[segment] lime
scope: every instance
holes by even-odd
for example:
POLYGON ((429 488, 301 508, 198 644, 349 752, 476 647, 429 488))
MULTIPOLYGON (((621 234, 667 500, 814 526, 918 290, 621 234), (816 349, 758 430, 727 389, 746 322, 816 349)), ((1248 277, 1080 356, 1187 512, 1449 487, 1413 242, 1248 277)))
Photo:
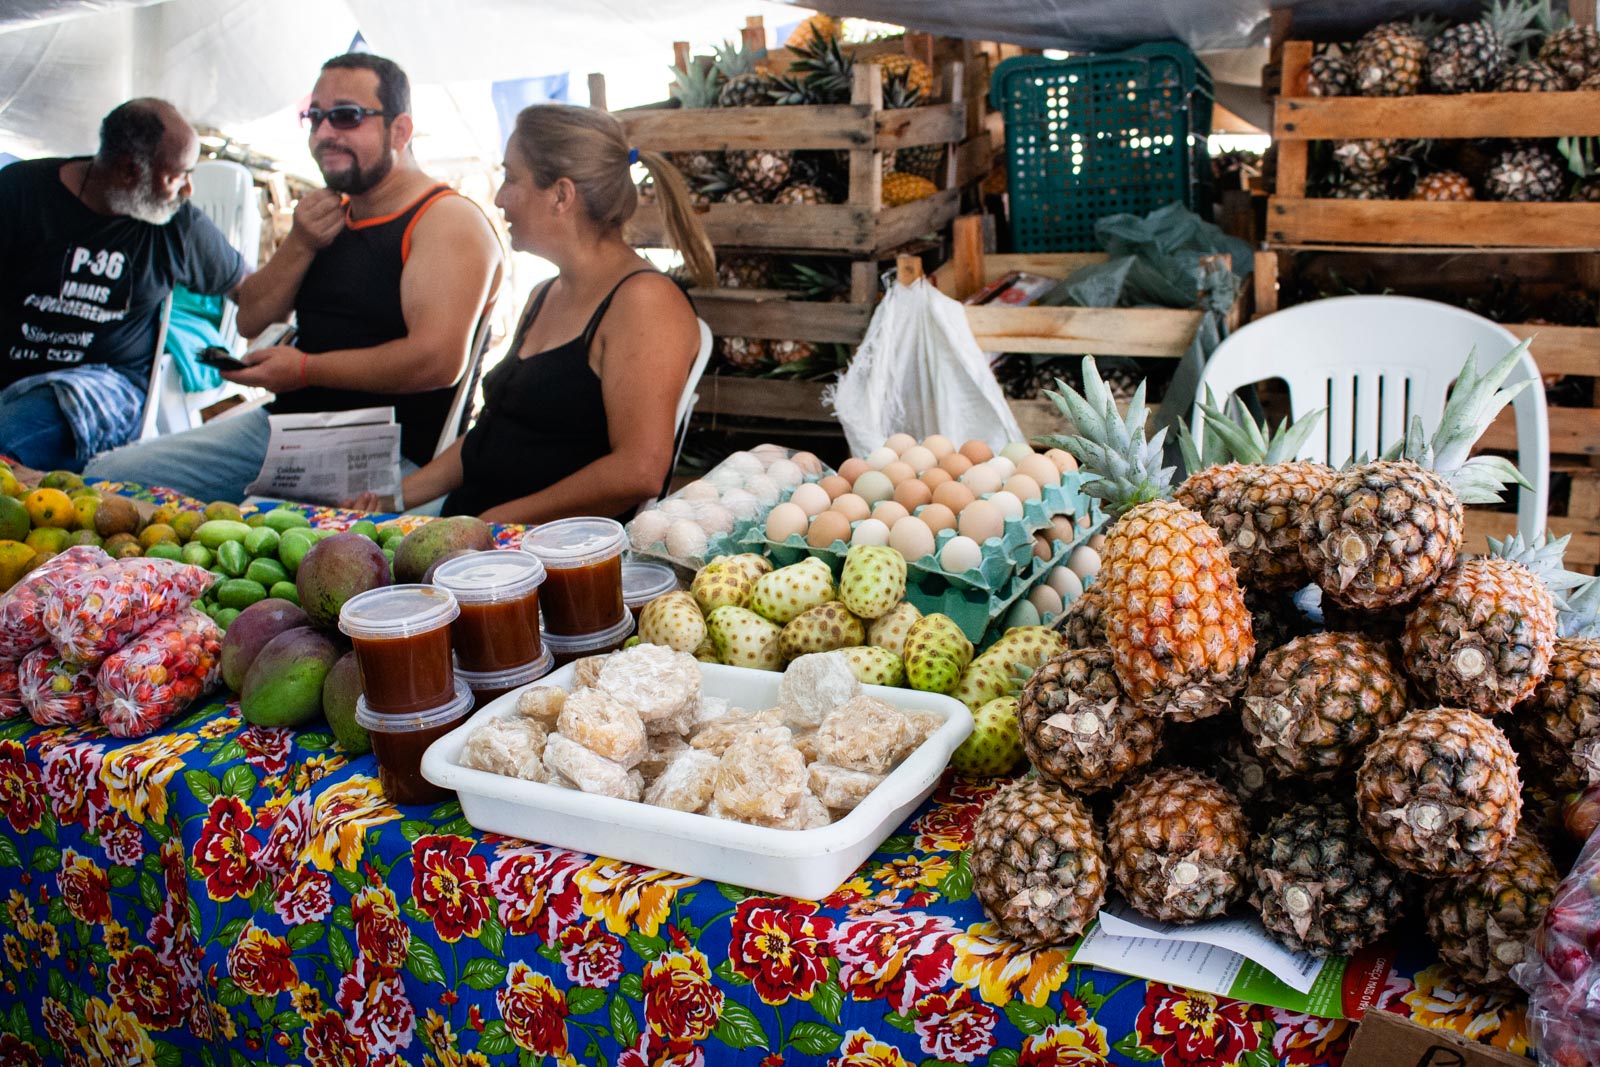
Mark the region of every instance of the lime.
POLYGON ((182 560, 187 563, 209 569, 215 561, 215 554, 200 542, 191 542, 183 546, 182 553, 182 560))
POLYGON ((375 523, 369 520, 361 520, 351 525, 347 532, 357 533, 370 539, 376 541, 378 540, 378 529, 375 523))
POLYGON ((144 555, 151 558, 163 559, 178 562, 183 562, 183 549, 176 544, 168 542, 158 542, 146 548, 144 555))
POLYGON ((220 628, 226 631, 232 622, 240 613, 240 609, 232 608, 221 608, 216 611, 213 618, 220 628))
POLYGON ((215 550, 227 542, 241 542, 250 531, 250 527, 239 521, 221 519, 223 520, 209 520, 200 525, 195 532, 195 538, 207 547, 215 550))
POLYGON ((263 519, 265 525, 281 533, 293 528, 309 528, 311 524, 307 518, 299 512, 288 508, 280 507, 266 513, 263 519))
POLYGON ((281 581, 273 584, 269 590, 269 595, 274 598, 284 599, 296 605, 299 604, 298 590, 296 584, 291 581, 281 581))

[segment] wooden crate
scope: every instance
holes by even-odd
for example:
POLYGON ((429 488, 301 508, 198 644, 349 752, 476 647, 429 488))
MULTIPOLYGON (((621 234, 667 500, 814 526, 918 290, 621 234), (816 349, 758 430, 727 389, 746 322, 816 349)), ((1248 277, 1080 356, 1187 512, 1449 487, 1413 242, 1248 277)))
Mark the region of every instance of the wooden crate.
POLYGON ((1600 94, 1589 92, 1507 93, 1413 96, 1390 98, 1309 96, 1306 89, 1312 42, 1291 40, 1283 45, 1282 94, 1275 104, 1274 139, 1278 146, 1277 192, 1268 202, 1267 241, 1274 246, 1291 248, 1362 245, 1499 248, 1600 249, 1600 203, 1551 203, 1368 201, 1306 197, 1308 146, 1314 140, 1379 138, 1478 139, 1600 135, 1600 94))
MULTIPOLYGON (((1600 568, 1600 470, 1591 467, 1557 463, 1551 474, 1563 474, 1569 477, 1565 505, 1558 499, 1552 500, 1552 512, 1564 510, 1566 514, 1551 514, 1547 521, 1552 536, 1572 535, 1564 558, 1567 568, 1593 574, 1600 568)), ((1517 515, 1512 511, 1494 511, 1479 507, 1469 507, 1466 512, 1466 531, 1464 543, 1467 550, 1476 553, 1486 550, 1485 537, 1504 538, 1517 530, 1517 515)))

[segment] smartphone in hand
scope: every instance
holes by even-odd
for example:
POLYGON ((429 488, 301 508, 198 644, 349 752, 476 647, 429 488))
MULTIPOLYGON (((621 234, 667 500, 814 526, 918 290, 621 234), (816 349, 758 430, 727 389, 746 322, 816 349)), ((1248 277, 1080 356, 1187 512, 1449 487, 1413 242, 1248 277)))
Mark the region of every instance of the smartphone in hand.
POLYGON ((220 346, 209 346, 201 350, 197 357, 202 363, 223 371, 235 371, 245 369, 250 365, 232 354, 227 348, 220 346))

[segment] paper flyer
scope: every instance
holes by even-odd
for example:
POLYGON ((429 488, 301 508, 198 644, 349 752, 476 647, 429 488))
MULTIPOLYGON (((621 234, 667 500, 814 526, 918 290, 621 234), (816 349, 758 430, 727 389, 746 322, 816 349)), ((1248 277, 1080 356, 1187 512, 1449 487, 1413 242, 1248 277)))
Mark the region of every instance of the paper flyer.
POLYGON ((390 499, 399 493, 400 427, 396 424, 393 407, 336 412, 269 416, 270 440, 261 471, 247 490, 249 494, 324 505, 336 505, 369 491, 390 499))

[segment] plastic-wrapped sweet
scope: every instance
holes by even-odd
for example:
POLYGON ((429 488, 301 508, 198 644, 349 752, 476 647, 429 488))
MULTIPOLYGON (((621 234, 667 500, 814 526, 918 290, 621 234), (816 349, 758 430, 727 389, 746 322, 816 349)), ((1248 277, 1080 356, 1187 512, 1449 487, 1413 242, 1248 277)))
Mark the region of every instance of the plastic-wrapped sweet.
POLYGON ((1541 1066, 1575 1067, 1600 1063, 1600 832, 1590 834, 1570 872, 1562 880, 1523 960, 1512 968, 1511 977, 1528 995, 1527 1019, 1530 1038, 1535 1041, 1541 1066))
POLYGON ((19 662, 26 654, 49 640, 43 617, 45 604, 50 594, 73 577, 113 562, 112 557, 95 546, 73 546, 54 556, 26 574, 0 597, 0 660, 19 662))
POLYGON ((204 568, 170 560, 138 557, 114 561, 99 568, 75 575, 51 592, 43 606, 43 623, 60 655, 77 663, 96 664, 157 622, 177 616, 217 580, 204 568))
POLYGON ((744 714, 743 709, 733 709, 726 698, 711 696, 702 694, 696 706, 692 724, 695 729, 723 718, 736 711, 740 714, 744 714))
POLYGON ((721 504, 710 501, 697 503, 695 513, 695 521, 708 536, 729 533, 733 528, 736 520, 731 510, 721 504))
POLYGON ((546 728, 538 719, 522 716, 502 716, 493 718, 479 726, 469 735, 457 759, 461 765, 497 774, 538 782, 545 782, 549 776, 543 764, 542 759, 548 735, 546 728))
POLYGON ((101 721, 114 737, 143 737, 184 712, 213 689, 220 679, 222 630, 209 616, 191 606, 181 616, 155 624, 101 663, 96 677, 98 710, 101 721))
POLYGON ((721 498, 721 503, 738 521, 747 521, 755 518, 761 509, 761 503, 756 496, 745 488, 733 488, 725 492, 721 498))
POLYGON ((757 446, 772 459, 765 458, 753 451, 737 451, 732 453, 719 464, 719 468, 733 470, 744 476, 763 472, 768 463, 778 458, 785 458, 785 454, 781 447, 767 446, 757 446))
POLYGON ((685 485, 675 494, 678 498, 692 502, 709 501, 716 501, 719 497, 719 490, 715 485, 703 480, 696 480, 685 485))
POLYGON ((807 789, 800 796, 788 813, 776 819, 756 819, 752 820, 757 825, 775 829, 804 830, 825 826, 831 823, 832 817, 827 807, 807 789))
POLYGON ((601 655, 583 657, 573 661, 574 672, 573 679, 576 688, 591 687, 595 685, 610 653, 601 655))
POLYGON ((674 520, 668 530, 665 542, 667 555, 678 557, 701 557, 707 548, 708 540, 706 531, 691 518, 674 520))
POLYGON ((692 518, 694 509, 692 502, 674 497, 670 497, 657 504, 655 510, 660 514, 673 521, 692 518))
POLYGON ((851 811, 884 780, 886 775, 854 770, 825 763, 813 763, 808 769, 810 789, 827 808, 838 811, 851 811))
POLYGON ((728 490, 742 486, 745 480, 745 474, 723 463, 708 473, 703 480, 716 488, 719 494, 728 490))
POLYGON ((722 754, 716 776, 715 797, 722 809, 742 819, 781 819, 790 814, 807 788, 807 770, 803 755, 791 745, 788 729, 776 727, 750 729, 736 737, 722 754))
POLYGON ((23 657, 18 670, 18 688, 22 701, 35 723, 41 726, 74 726, 90 721, 95 715, 97 665, 84 665, 67 660, 59 655, 53 647, 47 645, 34 650, 23 657))
POLYGON ((635 768, 641 773, 647 783, 658 777, 675 756, 681 752, 691 749, 684 738, 674 733, 648 735, 648 749, 645 756, 635 768))
POLYGON ((0 657, 0 721, 22 718, 28 715, 28 711, 20 696, 20 657, 14 658, 0 657))
POLYGON ((535 719, 549 729, 554 729, 567 696, 566 691, 560 687, 548 686, 535 686, 519 692, 516 704, 517 715, 535 719))
POLYGON ((781 715, 774 710, 754 713, 747 712, 731 713, 694 731, 689 740, 691 746, 720 756, 739 737, 745 733, 758 728, 781 728, 789 735, 788 729, 781 726, 781 715))
POLYGON ((636 551, 645 551, 664 542, 673 519, 658 508, 652 508, 637 515, 630 524, 630 542, 636 551))
POLYGON ((546 768, 567 777, 580 791, 632 801, 639 801, 642 791, 642 777, 558 732, 548 735, 543 757, 546 768))
MULTIPOLYGON (((568 739, 583 746, 625 769, 633 767, 643 758, 647 750, 646 735, 643 723, 635 709, 616 700, 599 690, 584 688, 568 694, 557 722, 557 730, 568 739)), ((582 785, 581 780, 569 774, 582 785)))
POLYGON ((703 809, 714 793, 720 762, 719 758, 706 752, 689 748, 675 755, 645 790, 643 798, 646 803, 686 812, 697 812, 703 809))
POLYGON ((755 474, 745 479, 743 488, 757 499, 762 506, 769 507, 777 503, 782 495, 782 488, 771 478, 765 474, 755 474))
POLYGON ((859 696, 862 687, 842 653, 826 652, 801 655, 788 665, 780 680, 779 699, 786 712, 786 723, 795 729, 815 729, 829 713, 859 696))
POLYGON ((904 747, 908 726, 905 716, 893 706, 872 696, 859 696, 826 715, 819 728, 818 751, 821 761, 845 768, 879 774, 887 773, 904 747))
POLYGON ((789 459, 779 459, 770 464, 766 469, 765 475, 782 488, 787 489, 799 485, 804 479, 804 473, 799 466, 789 459))
POLYGON ((699 664, 692 655, 660 645, 642 644, 612 654, 604 663, 593 684, 614 700, 632 708, 646 724, 670 719, 681 734, 692 725, 700 696, 701 678, 699 664))
POLYGON ((794 733, 791 743, 801 752, 808 764, 816 761, 818 757, 818 730, 806 730, 794 733))
POLYGON ((901 710, 906 722, 905 736, 901 749, 893 759, 896 764, 903 760, 936 732, 945 722, 943 717, 934 712, 923 710, 901 710))

